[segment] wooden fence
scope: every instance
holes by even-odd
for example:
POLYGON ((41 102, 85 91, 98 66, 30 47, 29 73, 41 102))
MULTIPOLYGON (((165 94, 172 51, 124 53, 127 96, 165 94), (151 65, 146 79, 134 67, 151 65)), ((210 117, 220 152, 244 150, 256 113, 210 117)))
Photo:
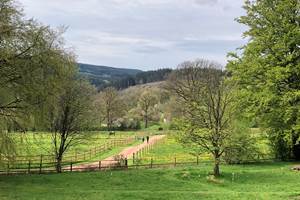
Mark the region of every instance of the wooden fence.
MULTIPOLYGON (((98 171, 117 170, 140 169, 163 168, 168 168, 182 166, 199 166, 199 167, 213 164, 213 160, 207 160, 200 156, 194 156, 193 161, 191 158, 187 159, 184 157, 169 157, 168 161, 165 156, 164 161, 165 162, 161 162, 155 158, 148 159, 143 162, 137 162, 134 158, 128 159, 127 158, 120 160, 110 160, 98 161, 96 165, 88 167, 87 166, 83 167, 74 166, 75 163, 72 162, 68 163, 64 162, 65 166, 61 172, 85 172, 98 171)), ((47 173, 55 173, 55 167, 50 167, 48 168, 38 168, 18 169, 12 169, 5 171, 0 171, 0 175, 28 174, 33 174, 40 173, 38 174, 47 173)), ((264 162, 271 162, 276 161, 273 159, 263 159, 259 160, 250 160, 244 163, 244 164, 264 162)), ((56 165, 53 162, 52 165, 56 165)))
MULTIPOLYGON (((1 160, 0 173, 5 174, 24 172, 29 173, 42 173, 47 171, 51 171, 55 170, 56 161, 55 159, 55 155, 39 155, 41 156, 36 156, 24 157, 26 156, 17 157, 12 160, 1 160)), ((131 137, 126 138, 110 140, 110 141, 99 146, 91 148, 89 150, 81 152, 75 152, 74 155, 70 155, 63 157, 62 166, 67 166, 79 163, 90 160, 94 157, 111 149, 117 147, 125 145, 133 142, 135 138, 131 137)))

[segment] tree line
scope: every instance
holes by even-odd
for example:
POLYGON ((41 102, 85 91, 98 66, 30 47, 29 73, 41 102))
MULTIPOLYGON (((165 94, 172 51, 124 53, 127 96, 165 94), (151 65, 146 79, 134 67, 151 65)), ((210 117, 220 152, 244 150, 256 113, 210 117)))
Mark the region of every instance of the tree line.
POLYGON ((133 86, 150 83, 154 82, 165 81, 170 73, 172 72, 172 69, 168 68, 163 68, 165 69, 152 70, 144 72, 140 72, 135 75, 127 76, 123 78, 119 79, 113 80, 109 83, 105 83, 97 86, 100 90, 107 87, 113 87, 119 89, 125 89, 130 87, 133 86))
POLYGON ((73 145, 80 143, 85 136, 79 133, 85 130, 122 130, 146 128, 152 124, 168 124, 170 129, 176 130, 178 140, 190 149, 211 154, 214 159, 213 175, 220 176, 220 164, 223 159, 229 163, 237 163, 250 157, 252 152, 259 152, 257 145, 258 141, 251 134, 250 128, 261 128, 267 132, 267 138, 276 158, 283 160, 300 159, 300 95, 299 4, 297 0, 269 1, 271 0, 245 1, 244 9, 247 15, 237 18, 238 22, 247 26, 248 30, 243 35, 248 38, 248 43, 235 52, 228 54, 230 60, 225 67, 215 62, 203 59, 183 62, 175 70, 165 69, 141 73, 115 82, 102 88, 99 92, 87 81, 79 75, 74 53, 65 47, 62 35, 65 28, 53 29, 32 19, 25 19, 22 11, 13 0, 0 0, 0 7, 0 146, 0 153, 10 159, 14 154, 14 142, 9 138, 8 130, 24 131, 29 130, 41 130, 50 132, 56 160, 56 170, 61 173, 64 153, 73 145), (156 84, 144 84, 158 81, 164 81, 156 84))

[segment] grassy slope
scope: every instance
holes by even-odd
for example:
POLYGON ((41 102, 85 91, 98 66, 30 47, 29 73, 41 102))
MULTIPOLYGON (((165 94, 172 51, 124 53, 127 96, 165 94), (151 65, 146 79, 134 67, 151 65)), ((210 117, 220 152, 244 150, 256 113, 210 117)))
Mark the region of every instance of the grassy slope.
POLYGON ((300 176, 299 172, 290 171, 291 163, 274 163, 270 164, 229 166, 222 166, 223 177, 217 182, 212 182, 207 180, 207 174, 211 170, 211 166, 205 165, 198 167, 163 169, 118 171, 109 172, 71 173, 44 175, 4 176, 0 176, 0 199, 31 199, 53 199, 57 200, 62 199, 99 199, 103 200, 108 199, 120 199, 124 200, 129 199, 160 199, 165 200, 170 199, 174 200, 183 199, 270 199, 295 199, 300 196, 300 184, 299 180, 300 176), (232 181, 232 173, 236 177, 232 181))

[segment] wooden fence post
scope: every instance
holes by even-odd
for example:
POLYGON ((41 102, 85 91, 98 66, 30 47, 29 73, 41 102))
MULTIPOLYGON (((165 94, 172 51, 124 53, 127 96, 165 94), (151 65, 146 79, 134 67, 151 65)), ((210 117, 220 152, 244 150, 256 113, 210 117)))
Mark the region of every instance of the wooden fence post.
POLYGON ((133 153, 133 165, 135 162, 135 153, 133 153))
POLYGON ((8 175, 10 171, 10 166, 9 161, 8 159, 7 168, 7 175, 8 175))
POLYGON ((176 166, 176 156, 174 159, 174 166, 176 166))
POLYGON ((99 167, 98 165, 100 171, 101 169, 101 161, 99 161, 99 167))
POLYGON ((125 167, 127 170, 128 166, 128 161, 126 156, 125 161, 125 167))
POLYGON ((73 167, 72 169, 73 163, 71 161, 70 166, 70 170, 72 173, 73 167))
POLYGON ((151 156, 150 167, 151 169, 153 166, 153 158, 151 156))
POLYGON ((41 155, 40 158, 40 162, 39 173, 43 172, 42 171, 42 163, 43 155, 41 155))
POLYGON ((28 175, 30 173, 31 163, 31 161, 29 159, 28 166, 28 175))

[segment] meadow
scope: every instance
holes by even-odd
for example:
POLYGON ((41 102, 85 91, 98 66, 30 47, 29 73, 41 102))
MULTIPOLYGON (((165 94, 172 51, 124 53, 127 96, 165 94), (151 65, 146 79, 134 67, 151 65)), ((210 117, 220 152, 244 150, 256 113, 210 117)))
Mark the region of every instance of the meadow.
MULTIPOLYGON (((136 139, 147 133, 139 132, 125 131, 127 132, 116 132, 115 135, 110 135, 106 132, 89 132, 81 133, 84 137, 80 144, 71 147, 65 154, 63 160, 63 165, 70 165, 70 163, 85 163, 100 160, 110 156, 118 154, 125 147, 138 144, 142 141, 136 139)), ((52 135, 49 133, 27 132, 26 134, 18 133, 13 133, 11 134, 16 145, 15 158, 8 163, 6 162, 0 164, 0 170, 7 171, 13 169, 25 170, 29 168, 33 169, 40 168, 53 168, 55 163, 54 158, 53 144, 51 139, 52 135)))
MULTIPOLYGON (((53 199, 57 200, 62 199, 99 199, 103 200, 108 199, 152 199, 171 200, 188 199, 290 199, 300 199, 300 194, 299 190, 300 186, 300 173, 290 169, 297 163, 281 162, 265 162, 249 164, 231 165, 221 164, 221 170, 222 176, 218 178, 214 178, 211 174, 212 168, 211 158, 206 154, 199 154, 199 165, 167 165, 163 167, 148 169, 137 169, 131 168, 121 171, 115 170, 88 172, 67 172, 60 174, 56 174, 4 175, 0 176, 0 199, 6 200, 11 199, 42 199, 49 200, 53 199)), ((140 152, 140 158, 139 163, 134 163, 130 160, 128 165, 135 164, 148 164, 151 158, 154 163, 152 164, 173 163, 175 156, 178 163, 183 162, 196 162, 196 156, 189 147, 185 147, 178 143, 173 134, 151 130, 136 132, 119 132, 114 136, 110 136, 110 139, 130 136, 143 137, 147 135, 163 133, 164 134, 169 134, 150 149, 140 152)), ((126 146, 131 146, 139 144, 141 140, 135 140, 134 142, 124 146, 119 146, 83 162, 88 162, 101 159, 118 153, 126 146)), ((107 134, 91 134, 92 141, 87 146, 97 145, 108 139, 107 134), (95 141, 97 137, 100 141, 95 141)), ((265 150, 266 146, 261 136, 262 141, 260 146, 265 150)), ((85 149, 85 144, 82 144, 81 148, 85 149)), ((44 136, 45 141, 49 141, 46 136, 44 136)), ((255 133, 260 137, 261 134, 255 133)))
MULTIPOLYGON (((179 143, 176 136, 176 131, 170 131, 166 133, 166 137, 162 140, 156 144, 155 144, 153 148, 149 149, 145 149, 139 152, 137 156, 136 162, 131 162, 129 163, 142 164, 148 164, 152 161, 153 164, 174 163, 174 162, 178 163, 182 163, 193 162, 193 163, 200 162, 198 163, 205 162, 211 162, 213 159, 209 153, 200 150, 193 146, 185 145, 179 143)), ((261 160, 262 158, 269 159, 267 158, 273 159, 273 156, 265 134, 262 130, 254 128, 255 129, 251 129, 251 136, 255 138, 257 142, 256 145, 259 152, 260 158, 261 160)))
MULTIPOLYGON (((42 155, 40 154, 46 155, 53 154, 52 134, 45 132, 26 132, 25 134, 21 133, 13 133, 11 134, 16 144, 16 155, 21 156, 29 156, 42 155)), ((109 136, 107 132, 101 131, 103 132, 90 131, 92 132, 87 132, 79 133, 85 137, 81 142, 75 146, 71 146, 67 154, 74 154, 74 151, 84 151, 88 150, 93 147, 99 146, 111 140, 129 137, 133 137, 138 133, 129 131, 127 132, 116 132, 114 137, 113 135, 109 136)))
POLYGON ((218 180, 208 175, 211 170, 211 165, 207 164, 191 167, 185 167, 158 169, 147 169, 120 171, 80 172, 57 174, 35 175, 0 176, 0 199, 5 200, 20 199, 24 200, 45 199, 45 200, 76 199, 90 200, 99 199, 103 200, 110 199, 122 200, 143 199, 160 200, 201 199, 261 199, 265 200, 288 199, 299 199, 300 195, 300 173, 289 169, 296 163, 289 163, 279 162, 275 163, 254 164, 246 165, 225 165, 221 167, 222 175, 218 180))

